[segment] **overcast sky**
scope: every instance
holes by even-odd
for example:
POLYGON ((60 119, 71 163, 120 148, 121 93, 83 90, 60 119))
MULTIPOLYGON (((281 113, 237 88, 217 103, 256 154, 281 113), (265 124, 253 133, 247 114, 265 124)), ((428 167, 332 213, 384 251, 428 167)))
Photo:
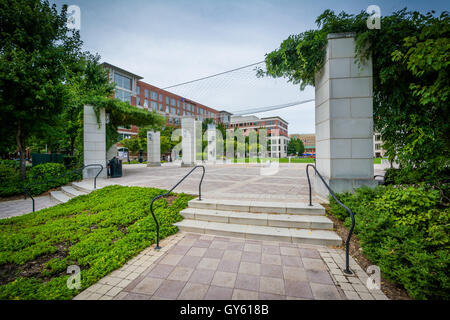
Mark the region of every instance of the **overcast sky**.
MULTIPOLYGON (((225 0, 81 0, 57 1, 57 5, 78 5, 81 10, 81 36, 84 43, 84 49, 100 55, 102 62, 107 62, 142 76, 144 81, 161 88, 262 61, 267 53, 279 47, 280 43, 290 35, 316 28, 315 18, 328 8, 339 12, 358 13, 372 4, 379 5, 382 16, 404 7, 424 12, 433 9, 440 12, 449 8, 444 1, 339 1, 225 0)), ((228 75, 168 90, 220 110, 235 111, 281 104, 314 98, 314 88, 308 87, 303 91, 282 79, 256 78, 252 67, 228 75)), ((262 117, 278 115, 289 122, 289 133, 314 133, 314 101, 303 105, 255 115, 262 117)))

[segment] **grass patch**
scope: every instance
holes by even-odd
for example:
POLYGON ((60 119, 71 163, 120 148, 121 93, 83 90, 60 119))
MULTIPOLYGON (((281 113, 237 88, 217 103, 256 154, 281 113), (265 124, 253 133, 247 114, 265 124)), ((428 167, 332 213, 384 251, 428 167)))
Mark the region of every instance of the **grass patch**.
MULTIPOLYGON (((77 197, 66 203, 18 217, 0 220, 0 299, 70 299, 114 270, 120 267, 145 248, 156 242, 156 227, 149 208, 152 198, 167 191, 162 189, 134 187, 109 186, 86 195, 77 197), (78 265, 81 270, 81 290, 68 290, 66 283, 69 276, 66 272, 69 265, 78 265)), ((183 219, 179 213, 194 196, 183 194, 174 194, 169 200, 161 199, 154 204, 154 212, 160 224, 160 239, 175 233, 179 230, 172 224, 183 219)))

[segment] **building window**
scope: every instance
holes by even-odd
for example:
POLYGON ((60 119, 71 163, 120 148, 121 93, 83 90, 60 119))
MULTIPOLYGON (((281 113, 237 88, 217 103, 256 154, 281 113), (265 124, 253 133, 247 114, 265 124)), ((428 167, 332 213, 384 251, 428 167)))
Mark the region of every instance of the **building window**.
POLYGON ((144 99, 144 107, 148 108, 148 99, 144 99))
POLYGON ((142 104, 141 103, 140 96, 137 96, 136 101, 136 102, 138 106, 142 104))
POLYGON ((152 91, 150 93, 150 98, 153 100, 157 100, 158 98, 158 96, 156 92, 152 91))
POLYGON ((163 111, 163 104, 161 103, 159 103, 159 111, 163 111))
POLYGON ((115 89, 115 98, 119 99, 124 102, 128 102, 131 103, 131 94, 128 92, 123 90, 117 89, 115 89))
POLYGON ((144 92, 144 97, 147 98, 148 98, 149 91, 147 90, 149 89, 145 89, 144 92))
POLYGON ((177 104, 178 109, 180 106, 180 101, 178 99, 176 102, 177 104))
POLYGON ((114 73, 114 82, 115 82, 117 87, 124 88, 124 89, 131 90, 131 78, 126 77, 121 75, 117 73, 114 73))
POLYGON ((169 97, 166 97, 166 104, 169 105, 169 97))
POLYGON ((163 100, 163 95, 161 94, 159 94, 159 102, 161 102, 162 104, 163 100))
POLYGON ((140 95, 141 90, 140 92, 140 86, 137 86, 136 90, 137 88, 137 95, 140 95))
POLYGON ((171 103, 170 102, 171 106, 176 106, 176 100, 173 98, 172 97, 170 101, 171 103))
POLYGON ((157 109, 157 102, 151 101, 151 108, 156 111, 157 109))

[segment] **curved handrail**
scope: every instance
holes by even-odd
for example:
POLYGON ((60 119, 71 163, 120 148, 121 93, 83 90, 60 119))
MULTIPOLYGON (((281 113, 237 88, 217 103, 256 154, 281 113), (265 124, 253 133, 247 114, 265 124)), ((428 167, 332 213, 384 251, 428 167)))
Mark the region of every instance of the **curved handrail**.
POLYGON ((329 186, 325 181, 314 165, 310 164, 309 163, 306 167, 307 178, 309 187, 309 206, 312 206, 312 195, 311 186, 308 169, 311 167, 313 168, 332 196, 337 203, 346 210, 347 210, 351 218, 352 224, 348 234, 348 236, 345 244, 346 248, 346 267, 344 271, 344 272, 348 274, 352 274, 352 273, 349 267, 349 245, 350 241, 353 231, 355 225, 355 221, 354 214, 351 209, 346 206, 338 200, 336 196, 329 186))
POLYGON ((191 169, 189 173, 188 173, 176 184, 167 192, 165 194, 159 195, 153 198, 150 206, 150 210, 154 220, 156 224, 157 238, 157 243, 155 249, 158 250, 162 247, 159 246, 159 224, 153 211, 153 203, 157 200, 168 195, 183 181, 196 169, 200 167, 203 169, 203 173, 199 184, 199 201, 201 201, 201 186, 205 173, 205 167, 202 165, 196 165, 195 167, 191 169))
POLYGON ((83 170, 88 167, 94 167, 92 166, 100 167, 100 169, 94 179, 94 189, 96 189, 96 180, 97 178, 103 170, 103 165, 99 164, 91 164, 87 165, 84 165, 84 166, 64 173, 56 177, 54 177, 45 181, 38 182, 29 184, 24 187, 24 192, 25 200, 27 195, 32 199, 32 202, 33 212, 35 212, 35 201, 33 197, 29 191, 30 187, 37 185, 46 183, 48 186, 48 183, 60 178, 64 176, 80 170, 83 170))

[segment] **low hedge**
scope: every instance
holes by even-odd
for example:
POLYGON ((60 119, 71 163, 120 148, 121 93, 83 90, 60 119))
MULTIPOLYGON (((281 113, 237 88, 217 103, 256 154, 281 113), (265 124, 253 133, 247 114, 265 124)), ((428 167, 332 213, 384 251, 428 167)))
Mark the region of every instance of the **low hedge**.
MULTIPOLYGON (((418 299, 450 299, 450 282, 448 273, 450 261, 449 254, 449 228, 450 211, 449 207, 441 205, 438 191, 420 186, 380 186, 374 189, 364 187, 357 189, 355 193, 344 193, 336 195, 342 202, 351 208, 355 215, 355 233, 358 237, 363 252, 371 262, 379 266, 385 278, 404 287, 411 297, 418 299)), ((344 222, 345 226, 350 227, 351 223, 348 213, 337 204, 334 199, 330 198, 330 213, 344 222)))
MULTIPOLYGON (((40 300, 59 299, 70 299, 114 270, 122 266, 130 259, 156 241, 156 225, 150 213, 150 205, 152 198, 167 191, 153 188, 127 187, 114 185, 95 191, 88 195, 79 196, 63 204, 18 217, 0 220, 0 284, 0 299, 36 299, 40 300), (73 265, 79 266, 81 270, 81 289, 69 289, 66 284, 68 278, 67 267, 73 265)), ((184 194, 174 194, 169 203, 165 198, 154 203, 154 212, 160 225, 160 239, 177 232, 178 228, 172 224, 183 219, 179 213, 194 196, 184 194)))
POLYGON ((18 166, 12 162, 4 160, 0 162, 0 197, 4 197, 22 194, 24 193, 24 187, 30 184, 34 184, 30 188, 30 193, 33 195, 38 195, 49 190, 50 189, 58 187, 73 181, 81 179, 81 172, 75 172, 47 183, 45 181, 52 179, 69 171, 63 164, 57 163, 47 163, 28 168, 27 169, 27 175, 25 181, 20 180, 20 172, 18 166))

